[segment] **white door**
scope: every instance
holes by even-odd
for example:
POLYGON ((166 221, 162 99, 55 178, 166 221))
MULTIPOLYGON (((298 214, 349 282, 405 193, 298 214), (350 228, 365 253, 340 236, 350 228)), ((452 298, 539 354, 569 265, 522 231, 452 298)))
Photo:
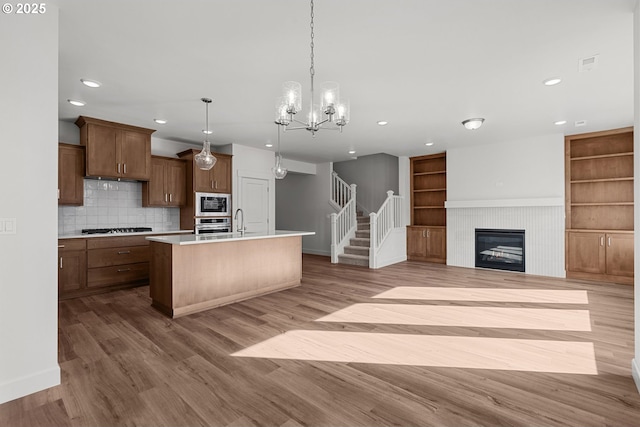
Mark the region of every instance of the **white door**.
MULTIPOLYGON (((269 229, 269 179, 264 179, 244 176, 240 178, 241 207, 244 215, 244 222, 247 232, 267 232, 269 229)), ((237 228, 238 224, 237 221, 235 227, 237 228)))

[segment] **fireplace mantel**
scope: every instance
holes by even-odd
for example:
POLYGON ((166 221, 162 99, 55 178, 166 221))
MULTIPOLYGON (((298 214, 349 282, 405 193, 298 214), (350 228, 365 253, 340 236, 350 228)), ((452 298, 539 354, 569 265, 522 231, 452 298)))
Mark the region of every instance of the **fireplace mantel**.
POLYGON ((483 200, 445 201, 445 208, 449 209, 470 208, 483 208, 506 207, 541 207, 564 206, 564 198, 530 198, 526 199, 507 199, 483 200))

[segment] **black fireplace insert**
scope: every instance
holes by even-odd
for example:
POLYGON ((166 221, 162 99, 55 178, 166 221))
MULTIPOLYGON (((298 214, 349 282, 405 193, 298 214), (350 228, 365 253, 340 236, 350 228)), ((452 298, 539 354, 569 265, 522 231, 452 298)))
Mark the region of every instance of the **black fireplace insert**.
POLYGON ((475 229, 475 266, 478 267, 512 271, 525 272, 525 230, 479 229, 475 229))

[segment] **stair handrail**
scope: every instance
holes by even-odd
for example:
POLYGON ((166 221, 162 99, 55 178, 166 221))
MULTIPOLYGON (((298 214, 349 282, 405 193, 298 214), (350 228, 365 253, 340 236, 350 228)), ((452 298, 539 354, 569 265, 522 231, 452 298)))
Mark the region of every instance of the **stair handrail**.
POLYGON ((330 202, 336 209, 340 210, 344 208, 345 206, 352 198, 355 199, 355 195, 352 192, 352 187, 346 182, 338 176, 337 172, 333 171, 331 176, 330 197, 330 202))
POLYGON ((377 213, 375 212, 369 214, 370 220, 370 249, 369 260, 370 268, 375 268, 376 264, 376 256, 386 239, 394 228, 402 227, 403 209, 402 201, 404 197, 395 194, 390 189, 387 193, 387 198, 383 203, 377 213))
POLYGON ((356 199, 356 184, 349 185, 349 194, 350 198, 338 213, 330 213, 331 223, 331 263, 338 263, 338 255, 343 252, 344 248, 351 237, 354 237, 357 226, 356 199))

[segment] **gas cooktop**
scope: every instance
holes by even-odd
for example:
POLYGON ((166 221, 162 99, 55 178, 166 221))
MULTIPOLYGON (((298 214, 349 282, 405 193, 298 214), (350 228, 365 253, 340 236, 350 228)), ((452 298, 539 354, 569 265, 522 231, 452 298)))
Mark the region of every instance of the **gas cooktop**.
POLYGON ((82 229, 82 234, 107 234, 126 233, 147 232, 151 232, 153 228, 147 227, 126 227, 124 228, 106 228, 86 229, 82 229))

